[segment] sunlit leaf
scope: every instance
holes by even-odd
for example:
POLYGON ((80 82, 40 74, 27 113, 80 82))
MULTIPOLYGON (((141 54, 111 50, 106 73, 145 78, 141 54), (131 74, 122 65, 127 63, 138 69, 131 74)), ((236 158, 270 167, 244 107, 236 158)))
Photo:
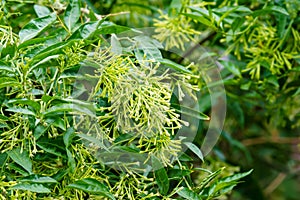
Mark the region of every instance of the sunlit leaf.
POLYGON ((76 23, 79 19, 81 14, 80 9, 80 1, 78 0, 70 0, 70 5, 69 3, 65 11, 64 16, 64 21, 70 32, 73 28, 74 28, 76 23))
POLYGON ((20 179, 19 181, 21 182, 34 183, 56 183, 58 182, 54 179, 50 177, 37 175, 31 175, 20 179))
POLYGON ((159 59, 158 57, 157 61, 161 63, 162 65, 166 65, 166 66, 171 68, 177 71, 186 73, 191 74, 193 73, 185 67, 179 64, 175 63, 175 62, 168 59, 163 59, 165 58, 159 59))
POLYGON ((23 27, 19 33, 19 36, 22 44, 25 41, 35 37, 42 32, 53 23, 55 22, 56 18, 56 13, 52 13, 52 14, 39 18, 32 20, 27 24, 23 27))
POLYGON ((46 6, 42 6, 42 5, 35 4, 34 7, 34 9, 36 13, 39 18, 44 17, 50 14, 51 12, 46 6))
POLYGON ((181 189, 176 193, 180 196, 188 200, 201 200, 202 198, 196 193, 188 188, 185 187, 181 189))
POLYGON ((202 153, 200 149, 194 144, 190 142, 184 142, 184 143, 188 148, 189 149, 198 156, 198 158, 202 161, 203 161, 203 157, 204 158, 202 153))
POLYGON ((106 186, 97 180, 92 178, 85 178, 68 185, 68 187, 84 191, 91 194, 95 194, 109 198, 114 200, 115 199, 114 197, 109 191, 106 186))
POLYGON ((50 193, 51 191, 46 187, 41 184, 34 184, 24 183, 20 183, 16 185, 11 188, 11 189, 15 190, 15 189, 19 190, 23 190, 39 193, 50 193))

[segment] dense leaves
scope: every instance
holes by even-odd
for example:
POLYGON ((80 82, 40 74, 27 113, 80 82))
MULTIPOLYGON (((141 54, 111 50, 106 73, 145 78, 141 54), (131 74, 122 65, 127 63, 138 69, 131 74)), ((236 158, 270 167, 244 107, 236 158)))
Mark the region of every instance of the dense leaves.
POLYGON ((114 0, 100 1, 86 0, 50 1, 0 1, 0 199, 54 199, 62 197, 68 199, 274 199, 276 195, 283 199, 297 199, 300 193, 288 185, 297 184, 299 162, 299 127, 300 123, 299 56, 300 49, 299 20, 299 2, 295 0, 261 1, 135 1, 114 0), (221 108, 216 105, 221 96, 215 88, 222 87, 224 83, 227 94, 227 117, 220 142, 208 157, 204 157, 201 145, 208 129, 214 128, 222 116, 213 116, 214 111, 221 108), (209 75, 216 62, 223 80, 214 81, 217 74, 209 75), (189 129, 196 135, 195 139, 181 134, 189 129), (199 45, 206 46, 207 53, 199 52, 199 45), (155 26, 144 31, 137 28, 146 26, 155 26), (189 99, 185 106, 182 102, 184 98, 189 99), (200 58, 201 63, 192 62, 200 58), (211 92, 217 93, 211 98, 211 92), (238 190, 233 189, 239 184, 238 190), (189 107, 193 102, 197 104, 189 107))

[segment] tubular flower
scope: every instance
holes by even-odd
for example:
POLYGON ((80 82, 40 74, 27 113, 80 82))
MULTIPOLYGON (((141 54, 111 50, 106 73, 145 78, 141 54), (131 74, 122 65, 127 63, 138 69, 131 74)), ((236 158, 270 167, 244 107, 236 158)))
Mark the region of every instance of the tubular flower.
POLYGON ((199 35, 200 33, 192 28, 190 21, 192 20, 187 18, 183 15, 178 15, 174 17, 171 17, 166 14, 163 14, 161 11, 161 14, 159 18, 161 20, 155 19, 154 21, 154 25, 156 28, 155 32, 158 33, 153 37, 161 42, 165 42, 165 47, 166 49, 170 49, 174 47, 179 48, 183 50, 185 50, 184 43, 194 41, 194 35, 199 35))

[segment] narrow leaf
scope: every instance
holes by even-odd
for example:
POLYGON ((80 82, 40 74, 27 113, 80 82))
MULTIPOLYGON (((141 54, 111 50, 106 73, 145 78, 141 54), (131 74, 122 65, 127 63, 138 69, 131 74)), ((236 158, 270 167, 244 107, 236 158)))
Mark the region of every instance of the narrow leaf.
POLYGON ((28 105, 35 109, 35 111, 39 111, 40 109, 40 104, 37 102, 36 101, 24 98, 22 99, 12 99, 7 102, 9 104, 17 104, 28 105))
POLYGON ((200 149, 194 144, 190 142, 184 142, 185 145, 194 153, 198 156, 199 159, 200 157, 201 161, 203 161, 203 157, 204 158, 202 153, 200 149))
POLYGON ((23 29, 19 32, 19 36, 22 44, 25 41, 35 37, 42 32, 56 20, 56 14, 54 13, 51 14, 44 17, 39 18, 32 20, 27 24, 23 27, 23 29))
POLYGON ((253 12, 253 16, 255 17, 261 15, 265 15, 269 13, 273 13, 275 12, 283 14, 289 16, 289 14, 286 10, 285 8, 278 6, 267 6, 266 8, 253 12))
POLYGON ((32 174, 32 163, 28 152, 24 150, 21 153, 21 148, 16 148, 12 150, 7 152, 8 156, 15 162, 24 168, 28 173, 32 174))
POLYGON ((172 103, 172 107, 173 105, 175 109, 179 112, 185 115, 186 115, 202 120, 210 120, 210 117, 199 111, 189 108, 185 106, 179 105, 181 104, 172 103))
POLYGON ((34 7, 34 9, 36 13, 39 18, 44 17, 50 14, 51 13, 49 9, 48 7, 47 9, 47 7, 35 4, 34 7))
POLYGON ((92 178, 84 178, 84 179, 76 181, 75 183, 71 184, 68 185, 68 187, 84 191, 88 193, 95 194, 107 197, 111 199, 115 200, 114 196, 110 193, 106 186, 97 180, 92 178))
POLYGON ((1 72, 2 70, 12 73, 14 72, 14 69, 4 62, 1 62, 0 60, 0 68, 1 72))
POLYGON ((28 109, 24 108, 14 107, 13 108, 9 108, 5 110, 8 111, 16 113, 20 113, 26 115, 36 116, 36 114, 32 111, 28 109))
POLYGON ((88 23, 83 24, 71 35, 70 39, 86 39, 92 36, 95 32, 99 26, 103 21, 104 20, 99 20, 101 21, 86 22, 88 23))
POLYGON ((220 182, 227 182, 238 181, 238 180, 247 176, 252 173, 253 170, 250 170, 247 172, 234 174, 234 175, 227 177, 224 178, 219 181, 220 182))
POLYGON ((66 149, 68 160, 68 165, 71 173, 74 173, 75 172, 76 164, 75 160, 72 154, 69 149, 66 149))
POLYGON ((211 21, 206 18, 200 14, 194 12, 192 13, 186 13, 182 14, 184 15, 191 18, 192 19, 197 21, 207 26, 208 27, 216 28, 211 21))
POLYGON ((183 66, 172 61, 168 59, 163 59, 164 58, 160 59, 157 59, 157 61, 164 65, 165 65, 177 71, 186 73, 191 74, 192 74, 192 72, 183 66))
POLYGON ((58 182, 54 179, 50 177, 44 176, 35 175, 31 175, 26 177, 25 177, 20 180, 21 182, 36 183, 56 183, 58 182))
POLYGON ((95 116, 95 112, 91 107, 83 106, 75 104, 69 104, 65 103, 63 104, 59 104, 51 107, 41 114, 43 114, 45 116, 52 114, 57 114, 59 112, 76 112, 88 115, 93 117, 95 116))
POLYGON ((79 19, 81 14, 80 11, 80 1, 78 0, 71 0, 69 5, 67 7, 64 14, 64 21, 70 32, 73 28, 74 28, 76 23, 79 19))
POLYGON ((191 200, 201 200, 200 196, 196 193, 188 188, 185 187, 183 188, 177 192, 178 195, 186 199, 191 200))
POLYGON ((229 61, 220 61, 221 64, 227 69, 235 75, 240 78, 242 77, 241 74, 241 73, 238 67, 233 63, 229 61))
POLYGON ((76 135, 75 134, 75 129, 73 127, 69 127, 71 128, 68 128, 66 132, 64 133, 63 140, 66 147, 67 148, 69 147, 73 139, 76 135))
POLYGON ((110 34, 114 33, 117 34, 122 32, 132 30, 129 27, 117 25, 112 22, 108 21, 103 21, 103 23, 101 23, 97 29, 96 33, 99 34, 110 34))
POLYGON ((37 146, 44 150, 45 151, 51 154, 55 155, 59 157, 66 158, 66 155, 61 151, 65 151, 63 150, 65 149, 60 146, 56 144, 49 141, 50 142, 39 141, 41 142, 37 142, 37 146))
POLYGON ((14 86, 15 87, 17 86, 18 87, 22 85, 15 79, 10 77, 1 77, 0 80, 0 89, 6 87, 10 87, 14 86))
POLYGON ((154 170, 155 180, 159 188, 159 190, 162 195, 166 195, 168 193, 169 187, 169 182, 167 173, 164 167, 158 159, 154 156, 151 157, 152 161, 152 165, 154 170))
POLYGON ((203 191, 203 187, 204 188, 211 182, 222 172, 224 168, 222 168, 212 173, 204 179, 202 181, 196 189, 198 191, 203 191))
POLYGON ((50 193, 51 191, 47 188, 41 184, 34 184, 24 183, 20 183, 16 185, 11 188, 12 189, 24 190, 38 193, 50 193))

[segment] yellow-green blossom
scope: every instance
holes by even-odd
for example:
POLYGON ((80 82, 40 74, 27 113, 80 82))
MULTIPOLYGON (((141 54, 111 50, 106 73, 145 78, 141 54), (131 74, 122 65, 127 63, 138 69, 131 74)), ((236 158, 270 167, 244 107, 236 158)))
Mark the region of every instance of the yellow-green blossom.
POLYGON ((156 28, 155 32, 158 34, 152 36, 162 42, 165 42, 165 47, 166 49, 170 49, 174 47, 184 50, 185 48, 185 42, 190 42, 194 41, 195 35, 199 35, 201 33, 200 32, 193 29, 191 25, 191 19, 188 18, 183 15, 170 16, 161 12, 160 15, 159 19, 154 19, 154 25, 156 28))

